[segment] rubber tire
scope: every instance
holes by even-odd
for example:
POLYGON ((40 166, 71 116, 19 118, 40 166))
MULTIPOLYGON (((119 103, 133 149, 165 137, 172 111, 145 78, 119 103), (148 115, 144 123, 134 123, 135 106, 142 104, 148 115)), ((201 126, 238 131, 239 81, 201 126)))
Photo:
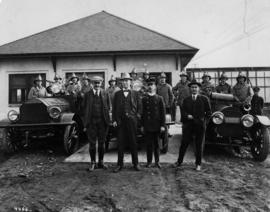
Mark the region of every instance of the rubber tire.
POLYGON ((12 143, 12 139, 9 137, 12 137, 8 134, 10 133, 8 128, 3 128, 2 135, 2 139, 0 141, 0 147, 3 152, 7 154, 11 154, 15 152, 16 151, 15 147, 12 143))
POLYGON ((66 126, 63 135, 63 142, 65 153, 68 155, 70 155, 77 151, 79 148, 79 131, 77 123, 74 124, 66 126), (69 138, 70 137, 74 127, 75 127, 76 133, 72 136, 76 136, 76 137, 70 139, 75 139, 72 142, 74 143, 70 145, 69 138), (74 142, 75 140, 75 144, 74 142))
POLYGON ((257 147, 253 144, 251 147, 251 153, 253 157, 256 161, 262 162, 262 161, 266 160, 267 157, 269 152, 270 138, 269 129, 263 126, 262 125, 261 130, 263 140, 262 145, 263 143, 263 147, 259 153, 259 154, 257 153, 255 148, 257 147))

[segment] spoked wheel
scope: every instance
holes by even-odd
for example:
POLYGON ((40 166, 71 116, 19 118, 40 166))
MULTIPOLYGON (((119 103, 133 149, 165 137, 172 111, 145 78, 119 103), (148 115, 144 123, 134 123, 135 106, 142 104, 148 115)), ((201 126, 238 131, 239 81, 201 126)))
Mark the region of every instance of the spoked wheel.
POLYGON ((270 140, 269 129, 265 127, 262 126, 255 129, 253 133, 253 139, 251 147, 251 152, 254 159, 261 162, 265 160, 267 158, 269 151, 269 146, 270 140))
POLYGON ((20 146, 16 143, 17 139, 15 137, 15 133, 13 129, 11 128, 4 128, 2 131, 2 139, 0 139, 0 145, 3 152, 6 153, 11 154, 17 151, 19 147, 20 146))
POLYGON ((79 146, 79 129, 77 123, 75 123, 71 125, 67 125, 65 128, 63 138, 64 148, 65 152, 69 155, 72 154, 78 150, 79 146))

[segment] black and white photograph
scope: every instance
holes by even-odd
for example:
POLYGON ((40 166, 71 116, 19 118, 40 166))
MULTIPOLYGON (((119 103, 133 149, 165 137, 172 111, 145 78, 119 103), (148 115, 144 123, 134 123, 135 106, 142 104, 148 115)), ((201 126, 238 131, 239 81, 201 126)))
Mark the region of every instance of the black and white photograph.
POLYGON ((270 101, 270 0, 74 0, 0 0, 0 212, 188 212, 270 212, 270 101))

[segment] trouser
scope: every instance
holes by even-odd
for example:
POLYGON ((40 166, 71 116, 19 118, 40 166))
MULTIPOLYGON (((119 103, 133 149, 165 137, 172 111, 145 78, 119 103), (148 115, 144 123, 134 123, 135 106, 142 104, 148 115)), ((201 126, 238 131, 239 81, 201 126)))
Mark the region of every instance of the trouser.
POLYGON ((138 165, 138 161, 137 142, 137 122, 136 118, 130 117, 124 117, 122 120, 120 125, 118 129, 118 166, 123 166, 123 162, 124 154, 125 147, 129 147, 132 157, 132 162, 134 166, 138 165))
POLYGON ((108 131, 108 127, 105 123, 105 121, 101 119, 102 120, 92 120, 92 121, 88 129, 87 130, 87 134, 89 142, 89 151, 91 162, 95 163, 96 161, 96 144, 98 140, 98 158, 99 162, 103 162, 104 155, 105 149, 105 142, 107 135, 108 131))
POLYGON ((195 124, 194 122, 190 122, 188 123, 184 123, 183 126, 183 130, 181 146, 180 145, 179 152, 178 163, 182 163, 185 154, 188 146, 191 142, 193 139, 193 135, 195 138, 195 155, 196 159, 195 164, 197 165, 201 165, 202 155, 203 147, 205 132, 205 128, 203 124, 195 124))
POLYGON ((145 133, 144 137, 147 145, 147 162, 150 163, 152 162, 152 157, 154 152, 155 162, 156 163, 160 162, 159 161, 160 150, 159 145, 159 132, 145 132, 145 133))

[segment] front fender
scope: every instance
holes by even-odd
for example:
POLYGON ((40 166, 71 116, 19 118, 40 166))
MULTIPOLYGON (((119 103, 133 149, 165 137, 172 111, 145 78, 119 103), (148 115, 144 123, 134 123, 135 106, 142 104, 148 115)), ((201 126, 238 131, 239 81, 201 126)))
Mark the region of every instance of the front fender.
POLYGON ((70 124, 74 123, 74 119, 75 115, 74 113, 62 113, 60 118, 60 122, 61 122, 69 123, 70 121, 70 124))
POLYGON ((268 126, 266 127, 270 126, 270 120, 267 116, 263 116, 257 115, 256 116, 258 123, 262 124, 264 126, 268 126))

